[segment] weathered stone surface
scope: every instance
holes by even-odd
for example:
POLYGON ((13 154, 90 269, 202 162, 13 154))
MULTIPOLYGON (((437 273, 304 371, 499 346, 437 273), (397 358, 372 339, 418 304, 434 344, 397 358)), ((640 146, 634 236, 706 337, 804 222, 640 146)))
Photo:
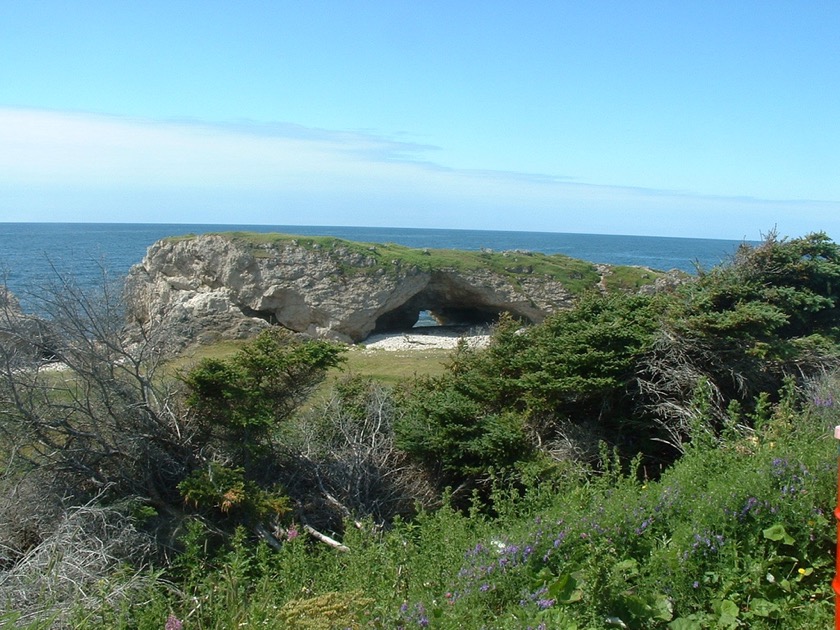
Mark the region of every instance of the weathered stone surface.
POLYGON ((15 320, 23 317, 19 302, 15 295, 4 286, 0 285, 0 313, 2 313, 4 319, 15 320))
POLYGON ((504 311, 529 322, 539 322, 550 312, 570 306, 574 298, 559 281, 530 273, 529 268, 502 274, 489 269, 458 270, 442 268, 427 271, 395 259, 385 266, 373 256, 338 242, 328 248, 289 239, 258 245, 227 235, 206 235, 175 240, 164 240, 152 245, 142 263, 132 268, 126 283, 133 326, 150 324, 163 325, 180 346, 221 338, 249 337, 262 328, 276 323, 297 332, 351 342, 363 341, 370 333, 409 327, 416 322, 420 311, 429 310, 443 323, 488 323, 504 311))
POLYGON ((2 363, 7 366, 19 364, 24 364, 46 358, 50 354, 48 338, 42 321, 36 317, 24 313, 16 296, 4 286, 0 286, 0 354, 2 354, 2 363))

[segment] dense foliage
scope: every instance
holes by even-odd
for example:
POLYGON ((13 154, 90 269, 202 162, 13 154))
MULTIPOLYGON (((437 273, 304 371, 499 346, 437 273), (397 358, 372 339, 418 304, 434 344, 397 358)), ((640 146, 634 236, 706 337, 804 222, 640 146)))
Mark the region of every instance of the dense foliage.
POLYGON ((575 308, 527 329, 504 317, 484 350, 460 346, 439 376, 407 379, 393 388, 353 375, 322 384, 327 371, 341 364, 341 348, 272 330, 225 358, 200 361, 177 378, 156 368, 153 330, 139 349, 120 342, 118 310, 98 311, 89 297, 72 293, 59 319, 34 324, 8 309, 0 325, 0 415, 3 510, 0 526, 0 597, 8 603, 0 621, 22 627, 182 628, 412 628, 826 628, 830 615, 836 451, 829 429, 839 422, 840 248, 821 233, 785 240, 772 233, 758 247, 742 246, 731 262, 661 292, 584 295, 575 308), (63 372, 44 369, 46 355, 68 366, 63 372), (22 509, 17 499, 25 493, 39 498, 22 509), (43 484, 53 474, 62 484, 43 484))
MULTIPOLYGON (((696 281, 686 284, 669 306, 668 317, 663 319, 654 350, 642 365, 640 380, 647 406, 659 419, 677 445, 688 436, 698 392, 709 410, 713 431, 732 420, 733 410, 751 411, 762 396, 775 396, 787 376, 801 379, 836 365, 840 328, 840 248, 821 233, 791 240, 781 239, 772 233, 758 247, 741 246, 731 263, 700 274, 696 281)), ((749 417, 742 414, 735 420, 750 423, 749 417)))
POLYGON ((588 295, 572 310, 553 315, 542 324, 522 331, 512 320, 501 322, 489 348, 477 352, 461 346, 447 374, 418 384, 408 396, 408 413, 397 429, 401 446, 425 462, 438 467, 446 483, 457 483, 512 464, 564 442, 576 452, 597 456, 599 440, 616 447, 629 459, 641 452, 656 467, 670 463, 696 431, 718 432, 728 423, 751 425, 756 403, 775 397, 786 377, 801 379, 833 366, 838 358, 840 277, 840 248, 821 233, 786 241, 771 234, 759 247, 742 246, 731 263, 703 273, 669 293, 634 295, 588 295))
POLYGON ((267 330, 229 359, 204 359, 183 376, 186 392, 186 404, 194 418, 195 432, 193 444, 212 457, 205 457, 209 466, 196 471, 180 487, 194 504, 204 503, 215 494, 209 502, 228 511, 232 504, 249 503, 249 493, 245 491, 246 482, 268 484, 277 476, 275 463, 277 458, 276 439, 282 423, 287 421, 325 376, 327 370, 340 364, 342 349, 334 344, 313 340, 302 342, 286 331, 277 328, 267 330))
POLYGON ((521 331, 514 320, 502 320, 488 349, 475 352, 462 345, 454 356, 448 374, 418 384, 408 395, 407 414, 397 429, 401 446, 421 460, 440 466, 448 483, 460 483, 470 476, 486 476, 490 470, 504 468, 538 453, 538 444, 551 442, 563 435, 590 436, 584 447, 596 447, 599 439, 622 445, 631 453, 644 449, 645 432, 634 426, 634 384, 637 361, 651 348, 658 320, 657 297, 618 295, 606 297, 592 295, 582 300, 576 309, 552 316, 541 325, 521 331))

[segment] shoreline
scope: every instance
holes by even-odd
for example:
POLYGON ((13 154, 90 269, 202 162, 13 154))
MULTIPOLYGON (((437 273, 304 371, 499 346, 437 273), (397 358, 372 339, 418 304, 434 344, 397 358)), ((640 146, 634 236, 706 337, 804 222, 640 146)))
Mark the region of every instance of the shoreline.
POLYGON ((409 331, 395 333, 373 334, 355 346, 360 350, 366 352, 393 351, 455 349, 462 338, 470 347, 477 348, 486 346, 490 339, 490 331, 484 328, 444 327, 429 326, 416 328, 409 331))

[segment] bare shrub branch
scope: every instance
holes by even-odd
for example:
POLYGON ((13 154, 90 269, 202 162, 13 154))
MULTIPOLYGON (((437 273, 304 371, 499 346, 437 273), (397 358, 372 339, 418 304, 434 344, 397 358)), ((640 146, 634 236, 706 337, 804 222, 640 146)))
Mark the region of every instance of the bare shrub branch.
POLYGON ((304 416, 298 426, 297 439, 289 443, 295 477, 286 482, 291 494, 300 496, 299 502, 312 508, 319 504, 324 511, 337 512, 340 519, 359 519, 370 518, 383 525, 398 515, 412 514, 418 504, 429 506, 437 499, 434 490, 423 472, 409 462, 406 456, 395 447, 393 427, 396 411, 391 393, 382 384, 366 383, 361 405, 351 404, 339 394, 335 394, 326 404, 304 416), (317 501, 312 495, 313 487, 320 491, 317 501))
POLYGON ((172 501, 173 479, 180 478, 189 459, 188 437, 172 386, 164 379, 155 378, 161 355, 151 342, 128 345, 123 338, 124 313, 119 295, 104 276, 98 292, 81 290, 70 278, 57 272, 50 285, 27 297, 40 316, 18 316, 8 305, 0 315, 0 434, 10 454, 31 466, 47 467, 79 489, 82 496, 96 494, 104 487, 147 498, 158 505, 172 501))

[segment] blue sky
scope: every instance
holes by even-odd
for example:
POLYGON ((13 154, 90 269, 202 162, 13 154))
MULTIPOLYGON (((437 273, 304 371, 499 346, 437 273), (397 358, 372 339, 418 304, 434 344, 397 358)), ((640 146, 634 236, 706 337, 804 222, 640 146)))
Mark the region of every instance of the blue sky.
POLYGON ((0 14, 0 221, 99 221, 389 226, 527 230, 755 239, 774 227, 790 237, 821 229, 840 239, 840 4, 836 0, 699 2, 588 1, 500 2, 419 1, 334 2, 40 1, 6 0, 0 14))

